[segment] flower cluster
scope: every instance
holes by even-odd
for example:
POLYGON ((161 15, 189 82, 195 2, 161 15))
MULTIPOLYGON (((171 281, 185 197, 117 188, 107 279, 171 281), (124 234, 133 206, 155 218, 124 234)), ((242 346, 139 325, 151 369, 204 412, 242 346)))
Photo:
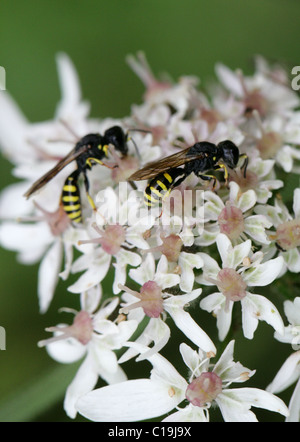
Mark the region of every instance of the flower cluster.
POLYGON ((217 82, 206 92, 200 91, 198 78, 185 76, 174 82, 170 80, 161 81, 154 76, 143 54, 128 57, 128 63, 146 86, 142 104, 132 106, 130 115, 122 119, 89 119, 89 104, 82 100, 78 78, 71 61, 65 54, 59 54, 57 60, 62 96, 53 120, 34 124, 27 121, 7 92, 2 92, 0 98, 0 148, 14 165, 13 172, 18 181, 4 189, 0 196, 0 245, 17 253, 18 259, 25 264, 39 263, 38 282, 38 299, 41 313, 47 312, 61 278, 66 282, 73 275, 67 290, 79 296, 79 311, 64 308, 75 316, 71 325, 61 324, 47 329, 54 336, 39 342, 56 361, 66 363, 82 360, 82 364, 66 392, 64 405, 67 415, 74 419, 78 412, 93 421, 132 421, 160 418, 166 422, 206 421, 210 420, 210 407, 218 406, 225 421, 257 421, 251 407, 257 407, 279 413, 291 421, 300 421, 300 387, 298 383, 288 408, 276 395, 299 379, 300 297, 286 300, 283 308, 291 325, 285 326, 281 313, 281 300, 271 288, 285 279, 291 286, 300 268, 300 188, 293 187, 293 200, 284 200, 280 192, 286 189, 290 174, 298 174, 300 155, 300 99, 290 86, 287 74, 280 66, 270 65, 261 57, 256 57, 254 75, 248 76, 220 64, 216 65, 217 82), (218 171, 201 170, 200 179, 192 172, 151 210, 144 204, 143 193, 148 181, 131 181, 130 176, 147 164, 180 152, 203 140, 216 145, 230 139, 239 149, 240 159, 247 158, 246 163, 239 162, 235 168, 225 167, 220 159, 218 171), (127 136, 128 154, 121 156, 115 146, 109 145, 107 165, 96 165, 88 170, 89 192, 86 196, 80 180, 82 223, 72 222, 60 200, 66 178, 76 169, 76 161, 69 161, 28 201, 23 196, 30 186, 66 156, 83 136, 93 133, 103 134, 112 126, 120 126, 127 136), (245 343, 253 338, 261 320, 274 330, 274 339, 291 344, 294 351, 266 390, 251 387, 231 388, 231 384, 246 381, 256 373, 233 360, 234 336, 238 315, 245 343), (151 362, 153 368, 149 378, 133 379, 125 367, 128 360, 151 362), (176 327, 181 336, 180 354, 188 370, 188 377, 182 376, 172 364, 178 361, 177 346, 172 342, 176 327), (205 322, 208 311, 215 317, 216 334, 210 337, 205 322), (174 361, 170 362, 164 354, 173 344, 174 361), (267 296, 260 288, 270 286, 267 296), (98 387, 99 378, 108 385, 98 387), (91 208, 91 198, 96 207, 91 208))

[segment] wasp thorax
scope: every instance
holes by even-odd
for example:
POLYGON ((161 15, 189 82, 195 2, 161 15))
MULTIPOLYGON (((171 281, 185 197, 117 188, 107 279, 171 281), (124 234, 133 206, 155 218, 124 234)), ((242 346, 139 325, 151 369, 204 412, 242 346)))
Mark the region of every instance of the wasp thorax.
POLYGON ((246 296, 246 291, 247 285, 240 274, 235 270, 231 268, 224 268, 219 271, 216 282, 219 290, 226 297, 227 301, 239 301, 246 296))
POLYGON ((203 372, 200 376, 196 378, 191 382, 187 388, 186 393, 186 399, 194 405, 194 406, 203 407, 207 404, 210 404, 222 391, 222 381, 220 377, 213 372, 203 372))
POLYGON ((279 225, 276 230, 276 234, 274 236, 278 245, 284 250, 289 250, 294 248, 300 246, 300 220, 297 219, 293 220, 287 221, 279 225))
POLYGON ((242 211, 238 208, 234 206, 228 201, 218 217, 218 221, 220 228, 220 232, 225 234, 232 240, 237 239, 241 234, 244 230, 244 219, 242 211))
POLYGON ((257 142, 256 146, 259 151, 262 158, 263 159, 274 158, 278 151, 282 145, 282 138, 280 134, 274 131, 270 131, 263 134, 259 141, 257 142))

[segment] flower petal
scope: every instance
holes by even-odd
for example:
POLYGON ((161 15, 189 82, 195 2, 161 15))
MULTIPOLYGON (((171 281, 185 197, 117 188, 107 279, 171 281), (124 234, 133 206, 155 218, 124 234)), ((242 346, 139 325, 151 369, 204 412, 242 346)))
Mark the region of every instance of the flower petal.
POLYGON ((224 234, 219 234, 216 240, 217 246, 223 263, 223 267, 236 268, 243 260, 243 259, 249 255, 251 248, 251 242, 252 241, 248 240, 234 247, 232 247, 231 243, 228 237, 224 234))
POLYGON ((194 275, 193 268, 199 269, 203 266, 203 262, 202 258, 198 255, 184 252, 181 252, 179 258, 178 263, 181 269, 180 287, 182 291, 189 292, 193 289, 194 281, 194 275))
POLYGON ((263 320, 273 327, 277 332, 283 335, 284 333, 284 324, 282 319, 276 307, 268 299, 261 295, 251 294, 247 291, 247 296, 241 300, 242 312, 242 323, 244 335, 247 339, 252 339, 255 331, 257 327, 259 320, 263 320))
POLYGON ((240 98, 244 95, 242 84, 238 75, 226 66, 221 63, 217 63, 215 66, 216 73, 219 79, 224 85, 227 89, 235 95, 240 98))
POLYGON ((75 404, 78 398, 85 394, 93 389, 97 382, 98 378, 98 374, 94 364, 91 356, 87 356, 77 372, 73 380, 67 389, 64 401, 64 408, 68 416, 72 418, 76 418, 77 411, 75 407, 75 404))
POLYGON ((300 188, 296 188, 294 191, 293 205, 293 209, 295 216, 295 218, 300 218, 300 188))
POLYGON ((222 393, 217 396, 216 401, 221 411, 223 418, 225 422, 257 422, 257 418, 253 412, 237 398, 235 396, 232 390, 223 390, 222 393))
POLYGON ((233 357, 234 344, 234 340, 231 340, 227 346, 220 357, 213 370, 219 377, 221 377, 223 382, 243 382, 249 379, 255 372, 250 370, 242 365, 238 362, 234 362, 233 357))
POLYGON ((273 393, 280 393, 291 385, 299 378, 300 374, 300 351, 291 354, 286 360, 276 375, 272 382, 268 385, 267 390, 273 393))
POLYGON ((270 228, 272 224, 267 220, 267 218, 262 215, 252 215, 254 216, 250 216, 245 219, 245 226, 244 230, 251 238, 260 243, 265 244, 269 244, 270 242, 265 231, 266 228, 270 228))
POLYGON ((200 407, 196 407, 189 404, 188 406, 168 416, 160 422, 208 422, 204 409, 200 407))
POLYGON ((287 266, 290 271, 294 273, 299 273, 300 271, 300 253, 298 249, 299 248, 294 248, 282 253, 282 255, 287 266))
POLYGON ((62 261, 62 252, 63 250, 61 241, 57 240, 48 251, 42 261, 39 268, 38 275, 38 290, 39 304, 41 313, 44 313, 48 308, 53 297, 56 286, 58 281, 59 273, 61 267, 62 261))
POLYGON ((210 257, 208 254, 204 253, 198 253, 198 254, 202 259, 204 264, 203 269, 203 275, 198 276, 194 279, 201 284, 208 285, 215 285, 207 278, 211 278, 216 279, 218 274, 220 270, 220 268, 216 260, 210 257))
POLYGON ((286 422, 299 422, 300 418, 300 380, 299 380, 294 391, 291 399, 289 405, 289 415, 286 420, 286 422))
POLYGON ((146 282, 154 279, 155 271, 155 261, 153 255, 150 253, 148 253, 145 259, 139 267, 134 269, 130 269, 129 274, 130 277, 139 284, 142 285, 146 282))
MULTIPOLYGON (((86 346, 82 344, 77 340, 73 338, 69 338, 61 340, 47 344, 46 347, 47 353, 55 360, 63 364, 72 363, 82 358, 86 352, 86 346)), ((62 333, 58 332, 53 335, 58 336, 62 333)))
POLYGON ((189 313, 179 308, 172 308, 171 309, 169 305, 166 309, 172 318, 176 325, 193 343, 206 352, 216 354, 216 348, 212 341, 206 333, 194 320, 189 313))
MULTIPOLYGON (((287 416, 289 413, 288 409, 284 402, 279 398, 271 393, 264 390, 259 389, 255 388, 249 388, 245 387, 245 388, 234 389, 230 389, 230 394, 233 395, 245 405, 248 404, 249 407, 252 406, 265 409, 270 411, 277 412, 283 415, 283 416, 287 416)), ((225 391, 223 389, 223 394, 225 391)))
POLYGON ((68 290, 73 293, 81 293, 85 291, 90 289, 100 283, 105 277, 109 269, 110 265, 110 256, 106 254, 101 260, 95 260, 93 264, 91 264, 88 270, 82 275, 80 277, 75 283, 68 287, 68 290))
POLYGON ((253 267, 243 273, 243 278, 245 282, 246 282, 248 286, 265 286, 271 284, 278 276, 282 270, 284 263, 283 256, 278 257, 270 260, 266 262, 253 267))
POLYGON ((217 326, 219 333, 219 338, 222 342, 227 335, 231 325, 232 317, 233 302, 229 302, 227 310, 225 307, 226 298, 222 293, 216 292, 205 297, 200 303, 200 308, 201 308, 209 312, 213 312, 217 319, 217 326))
POLYGON ((144 420, 164 415, 174 409, 181 401, 183 397, 173 394, 169 390, 170 386, 161 382, 154 381, 147 379, 128 380, 127 381, 97 389, 81 397, 77 402, 76 407, 78 412, 90 420, 101 422, 128 422, 144 420))

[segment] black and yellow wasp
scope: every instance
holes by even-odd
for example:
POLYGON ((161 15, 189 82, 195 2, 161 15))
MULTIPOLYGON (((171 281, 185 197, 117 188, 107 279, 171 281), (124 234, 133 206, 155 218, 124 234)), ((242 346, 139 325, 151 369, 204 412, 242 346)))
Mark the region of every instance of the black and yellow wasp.
POLYGON ((65 167, 73 161, 76 161, 77 167, 74 172, 68 176, 63 186, 61 197, 61 201, 64 210, 70 219, 77 223, 82 222, 82 213, 78 180, 80 175, 83 174, 85 188, 88 200, 93 210, 96 209, 94 202, 89 193, 89 181, 87 175, 87 171, 92 169, 93 165, 100 164, 110 168, 115 167, 106 165, 102 160, 108 157, 109 144, 113 145, 124 157, 128 152, 128 145, 127 147, 128 136, 120 126, 113 126, 105 131, 104 135, 96 134, 89 134, 80 139, 70 153, 62 159, 50 170, 33 184, 24 196, 28 198, 45 185, 61 171, 65 167))
POLYGON ((217 180, 215 176, 211 174, 206 173, 211 170, 223 170, 226 184, 228 179, 228 168, 232 169, 236 168, 240 159, 245 159, 242 167, 245 178, 248 161, 248 156, 245 154, 240 154, 237 146, 231 140, 225 140, 216 145, 207 141, 194 143, 196 144, 183 150, 147 165, 130 176, 128 180, 132 181, 149 180, 144 192, 144 202, 149 208, 156 204, 170 193, 173 188, 178 186, 192 173, 204 180, 213 180, 213 189, 215 188, 217 180))

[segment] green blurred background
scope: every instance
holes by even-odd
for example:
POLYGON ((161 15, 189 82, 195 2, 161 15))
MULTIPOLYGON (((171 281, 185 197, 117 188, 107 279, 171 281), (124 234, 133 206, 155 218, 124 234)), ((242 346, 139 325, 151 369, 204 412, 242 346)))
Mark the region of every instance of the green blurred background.
MULTIPOLYGON (((63 50, 71 56, 80 76, 84 98, 91 102, 93 117, 122 117, 129 114, 131 104, 140 103, 144 89, 141 83, 125 62, 126 55, 141 50, 145 52, 154 73, 167 72, 175 79, 182 75, 195 75, 200 77, 203 85, 214 76, 214 64, 220 61, 233 68, 240 68, 249 73, 253 72, 251 62, 253 54, 261 54, 272 60, 285 61, 289 66, 300 65, 299 45, 300 37, 300 2, 296 0, 253 0, 249 1, 229 0, 152 0, 148 1, 134 0, 72 0, 0 0, 0 65, 6 68, 6 86, 30 121, 40 121, 51 119, 60 96, 54 54, 63 50)), ((62 409, 63 392, 75 373, 76 367, 61 367, 49 358, 45 351, 37 348, 36 342, 45 337, 44 327, 60 322, 57 309, 62 306, 78 307, 77 296, 66 292, 66 284, 60 283, 54 300, 47 315, 39 315, 36 291, 38 266, 26 267, 18 264, 14 253, 0 249, 0 325, 6 328, 7 351, 0 351, 0 421, 69 421, 62 409)), ((291 350, 290 346, 272 342, 272 328, 261 323, 252 342, 241 337, 236 346, 236 356, 246 367, 257 368, 257 373, 248 385, 264 388, 271 380, 291 350)), ((1 158, 0 167, 0 189, 15 181, 11 174, 11 165, 1 158)), ((272 413, 258 414, 265 420, 283 419, 272 413)), ((280 396, 288 400, 291 390, 280 396)), ((208 325, 213 334, 215 321, 208 325)))

